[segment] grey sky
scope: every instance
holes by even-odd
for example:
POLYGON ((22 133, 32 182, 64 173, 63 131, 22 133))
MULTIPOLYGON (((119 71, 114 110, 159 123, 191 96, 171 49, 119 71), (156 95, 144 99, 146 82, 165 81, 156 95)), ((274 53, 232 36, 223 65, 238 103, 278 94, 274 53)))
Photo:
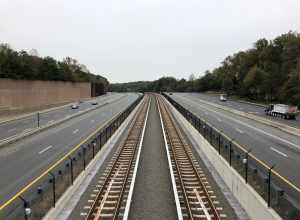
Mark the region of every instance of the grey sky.
POLYGON ((171 75, 177 78, 187 77, 193 72, 197 77, 206 70, 216 67, 226 56, 243 49, 250 48, 257 39, 264 37, 271 39, 290 30, 300 31, 300 0, 292 0, 190 0, 186 1, 180 0, 86 0, 0 0, 0 42, 9 43, 15 50, 36 48, 41 56, 49 55, 61 60, 64 56, 70 56, 87 65, 91 72, 102 74, 112 82, 121 82, 141 80, 153 80, 165 75, 171 75))

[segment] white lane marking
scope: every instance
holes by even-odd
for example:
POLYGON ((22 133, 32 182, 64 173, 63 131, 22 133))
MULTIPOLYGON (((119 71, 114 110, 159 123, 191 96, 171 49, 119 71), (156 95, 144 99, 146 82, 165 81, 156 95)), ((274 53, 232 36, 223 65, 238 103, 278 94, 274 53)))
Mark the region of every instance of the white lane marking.
POLYGON ((49 146, 39 152, 39 154, 41 154, 45 152, 53 147, 52 145, 49 146))
POLYGON ((242 134, 245 132, 241 130, 242 129, 236 128, 235 129, 235 130, 242 134))
POLYGON ((288 158, 288 155, 272 147, 270 147, 271 150, 287 158, 288 158))
POLYGON ((9 129, 8 132, 11 132, 16 130, 16 128, 11 128, 13 129, 9 129))
POLYGON ((75 129, 73 132, 73 134, 76 134, 79 130, 80 129, 75 129))
POLYGON ((216 111, 216 110, 209 109, 200 104, 195 101, 187 100, 189 99, 184 99, 184 100, 194 104, 194 103, 203 108, 210 111, 214 112, 219 115, 230 120, 235 121, 235 122, 240 124, 244 126, 252 129, 262 133, 268 136, 278 140, 282 142, 292 146, 298 149, 300 149, 300 146, 289 141, 272 134, 268 133, 263 130, 256 127, 250 125, 241 121, 242 120, 235 119, 231 117, 216 111))
POLYGON ((91 120, 91 123, 94 123, 95 121, 96 120, 91 120))

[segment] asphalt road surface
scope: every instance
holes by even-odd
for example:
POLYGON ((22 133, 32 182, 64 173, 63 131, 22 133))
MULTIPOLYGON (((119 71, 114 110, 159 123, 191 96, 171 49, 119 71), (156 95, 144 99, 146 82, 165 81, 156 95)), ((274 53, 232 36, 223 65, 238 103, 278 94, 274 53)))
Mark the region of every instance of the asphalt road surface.
POLYGON ((122 98, 98 109, 70 120, 62 124, 27 138, 12 145, 0 149, 0 204, 1 204, 12 196, 51 165, 83 140, 97 128, 115 116, 115 115, 124 110, 137 99, 138 95, 136 94, 127 94, 122 98))
MULTIPOLYGON (((67 106, 46 112, 40 114, 40 126, 43 126, 49 123, 52 123, 56 121, 75 114, 81 111, 84 111, 96 107, 90 103, 96 100, 98 103, 98 105, 108 102, 111 102, 123 96, 124 94, 112 93, 104 96, 101 96, 92 100, 81 103, 78 109, 72 109, 71 104, 67 106)), ((0 123, 0 141, 7 139, 32 129, 37 128, 38 124, 37 113, 36 115, 32 115, 17 120, 9 121, 4 123, 0 123)))
POLYGON ((204 119, 218 129, 224 132, 228 136, 232 138, 237 142, 249 150, 259 159, 265 162, 270 166, 276 164, 275 170, 288 179, 297 186, 300 187, 300 177, 299 173, 300 161, 300 137, 294 136, 272 127, 228 112, 217 108, 210 105, 199 102, 199 97, 195 94, 174 94, 171 97, 186 108, 197 115, 204 119))
POLYGON ((243 103, 245 102, 240 102, 236 100, 233 100, 229 97, 226 102, 221 102, 219 99, 219 95, 212 94, 196 93, 174 93, 174 94, 185 97, 185 96, 197 99, 211 102, 216 104, 225 106, 239 111, 248 113, 252 114, 269 119, 270 120, 282 123, 291 126, 298 128, 300 128, 300 116, 298 115, 295 120, 287 120, 279 117, 267 116, 264 111, 265 109, 264 107, 253 104, 243 103))

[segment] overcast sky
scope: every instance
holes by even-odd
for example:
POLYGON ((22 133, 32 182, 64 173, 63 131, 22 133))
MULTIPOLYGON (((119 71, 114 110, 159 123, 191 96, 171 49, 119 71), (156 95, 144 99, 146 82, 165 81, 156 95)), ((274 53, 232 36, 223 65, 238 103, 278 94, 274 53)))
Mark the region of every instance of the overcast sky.
POLYGON ((57 59, 61 59, 66 56, 71 56, 87 66, 91 72, 101 74, 108 78, 110 82, 122 82, 142 80, 153 80, 166 75, 170 75, 179 78, 183 77, 187 78, 192 72, 197 76, 203 74, 205 70, 217 67, 225 57, 238 51, 250 48, 257 39, 264 37, 271 39, 290 30, 300 31, 300 0, 162 0, 22 0, 0 0, 0 42, 10 44, 15 50, 36 48, 41 56, 51 56, 57 59))

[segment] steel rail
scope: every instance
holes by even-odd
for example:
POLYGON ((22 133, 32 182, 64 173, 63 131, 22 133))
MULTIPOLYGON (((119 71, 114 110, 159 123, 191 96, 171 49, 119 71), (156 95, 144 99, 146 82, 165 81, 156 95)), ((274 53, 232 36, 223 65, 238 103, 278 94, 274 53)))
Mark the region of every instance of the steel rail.
MULTIPOLYGON (((213 219, 221 219, 221 218, 214 204, 210 197, 209 193, 204 185, 192 159, 185 143, 184 138, 178 127, 175 122, 174 119, 162 97, 158 96, 159 106, 161 110, 168 140, 172 149, 172 154, 178 176, 184 199, 184 202, 186 206, 189 219, 194 219, 193 212, 188 198, 184 181, 182 175, 177 153, 176 146, 180 145, 188 161, 191 166, 195 176, 196 176, 200 185, 201 189, 204 193, 210 209, 209 212, 207 210, 203 210, 204 214, 206 215, 207 219, 211 219, 210 215, 207 215, 207 213, 211 213, 213 215, 213 219), (176 132, 172 137, 171 132, 176 132), (180 143, 176 143, 177 140, 180 143)), ((197 191, 196 198, 201 200, 199 193, 195 187, 194 192, 197 191)), ((202 201, 199 201, 202 209, 203 207, 202 201)))
POLYGON ((149 104, 149 97, 146 97, 139 109, 129 130, 129 133, 123 145, 117 150, 116 154, 117 154, 116 158, 113 162, 113 164, 109 170, 108 174, 106 175, 105 180, 96 197, 85 219, 88 220, 96 219, 100 219, 101 213, 102 210, 98 210, 102 203, 105 203, 103 196, 103 192, 108 191, 108 186, 114 182, 114 174, 115 176, 114 170, 119 167, 118 172, 124 167, 126 168, 125 176, 122 180, 122 184, 120 192, 119 191, 118 196, 115 207, 114 205, 111 219, 117 219, 119 215, 121 205, 126 186, 135 158, 139 143, 142 135, 141 128, 144 125, 147 108, 149 104), (128 157, 128 151, 131 151, 129 160, 121 162, 122 159, 128 157))

